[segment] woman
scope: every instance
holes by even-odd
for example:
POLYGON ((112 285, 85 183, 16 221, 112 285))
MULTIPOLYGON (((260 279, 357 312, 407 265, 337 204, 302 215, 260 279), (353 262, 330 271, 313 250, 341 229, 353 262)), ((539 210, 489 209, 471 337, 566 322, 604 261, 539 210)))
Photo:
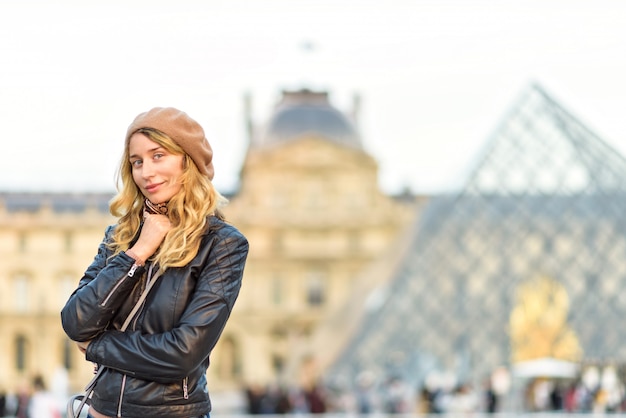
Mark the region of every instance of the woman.
POLYGON ((110 212, 119 218, 115 225, 108 227, 93 262, 88 268, 61 313, 64 330, 86 355, 86 359, 106 368, 97 381, 89 411, 90 417, 158 417, 181 418, 208 416, 211 408, 205 377, 211 351, 217 342, 238 296, 248 249, 247 240, 237 229, 225 223, 217 207, 225 200, 213 187, 212 150, 200 125, 185 113, 173 108, 155 108, 138 116, 128 128, 123 156, 118 175, 119 192, 110 205, 110 212), (145 287, 155 279, 144 303, 124 333, 120 329, 145 287))

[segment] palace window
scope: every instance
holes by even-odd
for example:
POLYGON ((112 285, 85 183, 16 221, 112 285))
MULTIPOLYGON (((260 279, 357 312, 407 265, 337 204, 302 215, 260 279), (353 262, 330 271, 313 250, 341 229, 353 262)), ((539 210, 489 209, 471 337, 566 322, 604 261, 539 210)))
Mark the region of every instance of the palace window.
POLYGON ((27 368, 27 364, 28 342, 27 338, 22 335, 18 335, 15 340, 15 368, 20 372, 24 372, 27 368))
POLYGON ((278 306, 282 305, 284 298, 284 280, 280 275, 276 274, 272 279, 271 288, 271 296, 273 305, 278 306))
POLYGON ((281 375, 285 368, 285 359, 281 356, 277 354, 273 354, 275 355, 272 355, 272 367, 276 375, 281 375))
POLYGON ((361 233, 357 231, 352 231, 348 233, 348 247, 349 251, 353 253, 357 253, 361 251, 362 250, 362 246, 361 244, 363 237, 361 233))
POLYGON ((27 249, 27 240, 26 233, 22 232, 20 232, 18 236, 18 251, 21 253, 26 253, 27 249))
POLYGON ((326 275, 324 272, 317 270, 313 270, 308 273, 306 279, 306 298, 308 306, 312 307, 316 307, 321 306, 325 303, 326 295, 326 275))
POLYGON ((67 230, 64 234, 64 252, 68 254, 72 252, 73 246, 73 236, 72 232, 68 231, 67 230))
POLYGON ((73 368, 73 360, 72 355, 76 349, 75 343, 68 339, 64 337, 63 344, 63 351, 62 349, 63 357, 63 364, 65 369, 69 371, 73 368))
POLYGON ((328 203, 326 189, 322 183, 318 181, 316 181, 308 184, 306 191, 307 192, 304 205, 307 209, 312 210, 318 210, 322 209, 326 207, 328 203))
POLYGON ((284 246, 284 235, 283 233, 278 231, 274 233, 272 241, 272 245, 273 251, 274 251, 278 252, 283 250, 284 246))
POLYGON ((63 307, 67 301, 69 297, 77 285, 77 280, 69 273, 63 273, 59 279, 57 288, 58 290, 57 304, 59 309, 63 307))
POLYGON ((13 294, 14 300, 15 311, 21 313, 26 313, 30 309, 29 302, 30 282, 30 278, 27 274, 23 273, 18 273, 14 278, 13 282, 14 290, 13 294))
POLYGON ((241 367, 239 359, 239 351, 235 340, 230 336, 224 336, 219 343, 219 359, 216 365, 217 367, 218 376, 222 379, 232 379, 239 376, 241 373, 241 367))

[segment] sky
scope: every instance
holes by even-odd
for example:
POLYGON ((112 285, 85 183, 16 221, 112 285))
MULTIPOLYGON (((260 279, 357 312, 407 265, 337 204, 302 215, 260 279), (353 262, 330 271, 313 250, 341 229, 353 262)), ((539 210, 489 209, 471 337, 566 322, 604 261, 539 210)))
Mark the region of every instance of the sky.
POLYGON ((4 152, 0 166, 0 192, 113 192, 126 129, 137 114, 156 106, 175 106, 201 123, 215 152, 215 184, 222 192, 236 191, 247 142, 244 121, 244 95, 251 95, 253 121, 260 126, 269 118, 283 90, 304 88, 328 91, 333 106, 350 113, 354 94, 361 97, 358 128, 365 148, 379 163, 379 186, 389 194, 408 188, 417 193, 440 193, 460 188, 465 174, 504 115, 531 83, 536 83, 614 148, 626 155, 626 2, 619 0, 414 0, 331 0, 123 1, 5 0, 0 3, 0 138, 4 152))

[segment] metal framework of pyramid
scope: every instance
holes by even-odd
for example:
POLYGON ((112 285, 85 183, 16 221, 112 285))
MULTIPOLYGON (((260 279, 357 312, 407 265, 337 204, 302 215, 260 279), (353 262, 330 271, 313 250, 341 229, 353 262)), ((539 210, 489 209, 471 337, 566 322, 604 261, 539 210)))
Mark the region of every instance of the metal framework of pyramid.
MULTIPOLYGON (((626 328, 622 326, 626 311, 626 160, 555 101, 539 86, 531 85, 503 118, 460 193, 433 198, 413 227, 410 248, 387 282, 370 297, 356 332, 327 375, 329 381, 354 379, 363 371, 374 373, 378 378, 399 377, 419 385, 433 371, 451 372, 461 381, 481 381, 499 366, 511 367, 514 351, 512 321, 515 311, 525 313, 533 308, 520 302, 520 289, 531 287, 538 277, 546 277, 561 290, 545 297, 541 321, 546 322, 560 318, 566 324, 553 333, 547 355, 559 358, 559 339, 570 338, 570 345, 579 345, 579 361, 590 360, 626 362, 626 328)), ((533 331, 527 327, 521 337, 529 339, 533 331)))

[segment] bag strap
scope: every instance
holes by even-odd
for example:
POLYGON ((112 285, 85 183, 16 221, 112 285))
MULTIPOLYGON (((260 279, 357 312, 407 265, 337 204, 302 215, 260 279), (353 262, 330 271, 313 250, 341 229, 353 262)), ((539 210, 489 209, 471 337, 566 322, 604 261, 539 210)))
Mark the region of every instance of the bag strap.
POLYGON ((153 286, 156 281, 162 274, 162 270, 160 268, 152 278, 151 276, 153 265, 150 265, 147 277, 147 282, 146 287, 142 293, 139 299, 132 310, 127 317, 125 321, 119 331, 125 332, 127 328, 134 317, 141 307, 147 296, 150 290, 153 286))
MULTIPOLYGON (((69 417, 78 417, 80 414, 84 406, 89 400, 99 378, 106 367, 102 365, 100 365, 91 381, 86 385, 84 394, 71 398, 68 404, 67 412, 69 417), (81 401, 77 409, 74 411, 73 404, 74 399, 80 399, 81 401)), ((127 317, 120 329, 123 333, 127 329, 130 323, 141 308, 149 292, 163 272, 160 268, 155 275, 151 277, 153 265, 151 264, 148 271, 146 288, 145 288, 137 302, 127 317)))

